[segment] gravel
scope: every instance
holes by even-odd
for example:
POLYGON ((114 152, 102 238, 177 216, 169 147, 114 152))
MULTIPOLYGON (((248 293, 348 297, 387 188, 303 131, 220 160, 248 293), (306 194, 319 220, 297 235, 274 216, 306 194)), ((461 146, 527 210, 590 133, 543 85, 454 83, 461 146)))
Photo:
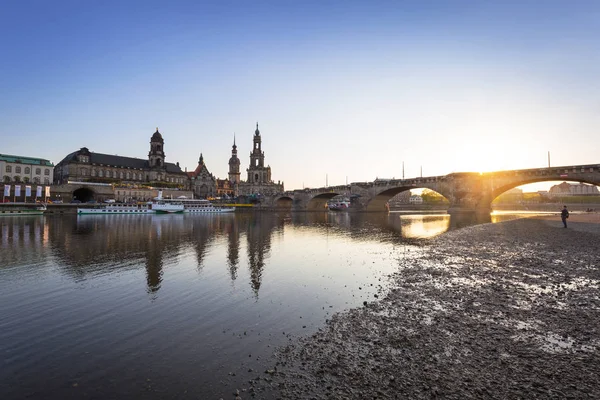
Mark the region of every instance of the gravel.
POLYGON ((387 294, 364 306, 334 315, 318 332, 278 350, 276 363, 259 383, 251 383, 251 397, 294 399, 429 399, 433 398, 462 399, 600 398, 600 245, 600 224, 571 223, 568 229, 562 228, 560 221, 525 219, 495 224, 485 224, 452 231, 414 247, 399 248, 397 256, 398 268, 387 294))

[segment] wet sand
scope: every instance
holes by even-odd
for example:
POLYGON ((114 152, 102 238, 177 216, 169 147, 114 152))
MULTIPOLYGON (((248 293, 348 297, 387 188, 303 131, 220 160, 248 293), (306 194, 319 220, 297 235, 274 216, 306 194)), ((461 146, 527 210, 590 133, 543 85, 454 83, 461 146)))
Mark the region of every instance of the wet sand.
POLYGON ((362 307, 337 314, 317 333, 279 349, 277 363, 259 379, 250 382, 241 397, 300 399, 386 399, 401 398, 420 399, 443 398, 451 399, 600 398, 600 214, 572 214, 568 229, 563 229, 559 216, 547 216, 474 226, 453 231, 418 245, 397 248, 398 272, 393 276, 389 291, 373 298, 362 307))

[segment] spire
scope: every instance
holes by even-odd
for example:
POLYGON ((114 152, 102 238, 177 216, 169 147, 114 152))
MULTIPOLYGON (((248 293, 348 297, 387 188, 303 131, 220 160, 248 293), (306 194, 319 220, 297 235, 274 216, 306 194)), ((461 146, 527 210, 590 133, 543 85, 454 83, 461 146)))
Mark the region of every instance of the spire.
POLYGON ((236 149, 237 148, 235 138, 235 133, 234 131, 234 136, 233 147, 232 145, 233 149, 236 149))
POLYGON ((256 126, 255 135, 258 136, 260 135, 259 126, 258 128, 258 123, 257 121, 256 126))
POLYGON ((198 164, 199 162, 199 164, 203 164, 204 163, 203 160, 203 156, 201 152, 200 156, 198 164))

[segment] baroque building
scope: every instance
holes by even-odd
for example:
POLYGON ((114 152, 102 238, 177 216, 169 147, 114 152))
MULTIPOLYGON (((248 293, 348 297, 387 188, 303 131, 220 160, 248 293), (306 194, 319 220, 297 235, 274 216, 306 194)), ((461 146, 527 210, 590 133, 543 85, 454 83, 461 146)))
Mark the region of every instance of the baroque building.
POLYGON ((209 171, 204 161, 202 153, 201 152, 199 159, 197 168, 192 172, 187 173, 191 183, 191 188, 195 196, 202 198, 213 197, 217 194, 217 180, 209 171))
MULTIPOLYGON (((253 148, 250 154, 250 164, 247 170, 247 182, 239 182, 238 187, 238 191, 239 195, 254 195, 258 194, 269 195, 284 192, 284 187, 283 182, 274 183, 271 178, 271 168, 269 165, 265 166, 265 155, 262 149, 262 140, 257 122, 255 133, 253 137, 253 148)), ((232 159, 237 157, 237 152, 234 141, 234 148, 232 152, 232 159)), ((233 173, 235 177, 235 171, 232 171, 232 164, 230 158, 230 180, 233 173)), ((237 175, 239 178, 239 166, 237 175)))
POLYGON ((189 180, 185 172, 181 170, 179 163, 173 164, 165 161, 164 140, 157 127, 150 140, 150 149, 147 160, 135 158, 91 152, 88 148, 84 147, 68 155, 54 167, 54 184, 65 184, 69 181, 88 182, 115 183, 150 184, 165 185, 185 189, 189 188, 189 180))

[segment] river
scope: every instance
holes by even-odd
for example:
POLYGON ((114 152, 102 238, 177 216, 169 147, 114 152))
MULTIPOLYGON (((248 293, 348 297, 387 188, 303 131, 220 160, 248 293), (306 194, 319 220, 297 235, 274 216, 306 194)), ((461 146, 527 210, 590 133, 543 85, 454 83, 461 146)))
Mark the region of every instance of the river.
POLYGON ((398 252, 419 251, 418 241, 477 222, 472 218, 394 213, 382 215, 331 213, 239 213, 228 215, 144 215, 7 217, 0 219, 0 391, 3 399, 134 398, 227 398, 247 379, 265 375, 273 349, 299 337, 316 332, 332 314, 371 301, 386 291, 387 276, 397 268, 398 252))

